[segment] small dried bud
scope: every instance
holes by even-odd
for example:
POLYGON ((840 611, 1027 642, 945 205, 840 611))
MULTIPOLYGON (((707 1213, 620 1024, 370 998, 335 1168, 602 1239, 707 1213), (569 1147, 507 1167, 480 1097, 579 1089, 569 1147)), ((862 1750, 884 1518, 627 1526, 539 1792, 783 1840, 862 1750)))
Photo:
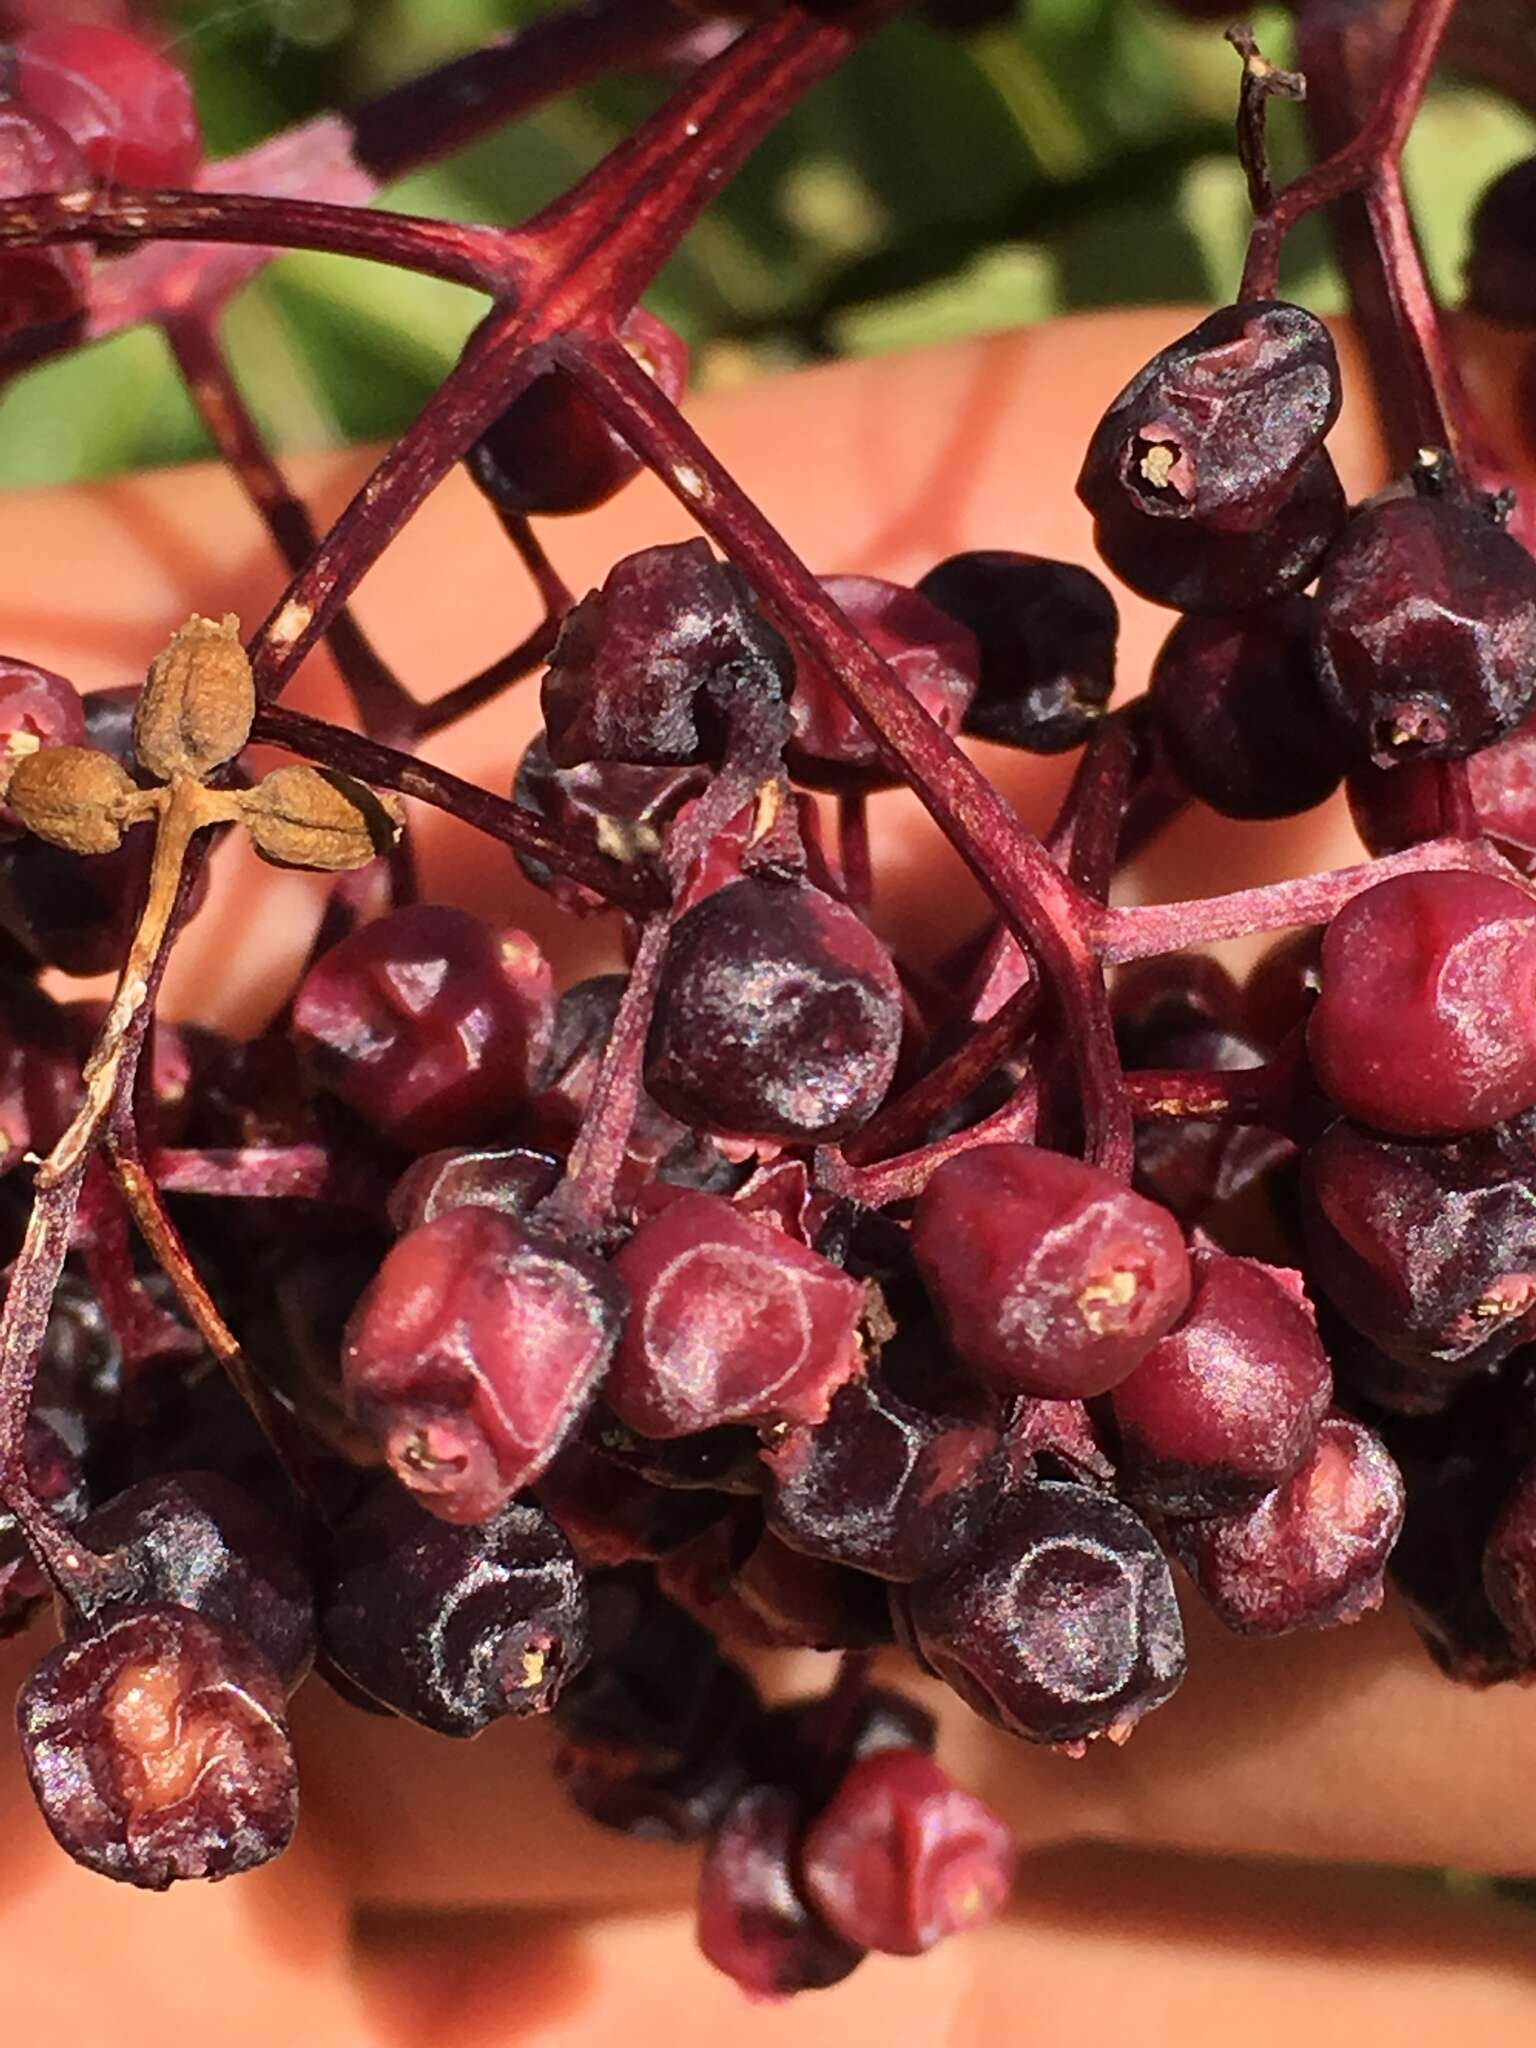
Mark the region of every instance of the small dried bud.
POLYGON ((48 842, 80 855, 113 852, 122 843, 125 803, 140 794, 126 770, 113 757, 96 749, 67 745, 40 749, 17 760, 6 790, 7 801, 26 829, 48 842))
POLYGON ((240 798, 241 814, 259 855, 274 864, 336 872, 360 867, 394 845, 404 824, 404 811, 397 798, 379 794, 343 773, 294 764, 274 770, 240 798))
POLYGON ((237 755, 249 738, 255 711, 255 691, 250 665, 240 639, 238 618, 229 613, 219 622, 193 614, 151 666, 133 718, 133 744, 140 766, 163 782, 180 773, 201 780, 237 755))

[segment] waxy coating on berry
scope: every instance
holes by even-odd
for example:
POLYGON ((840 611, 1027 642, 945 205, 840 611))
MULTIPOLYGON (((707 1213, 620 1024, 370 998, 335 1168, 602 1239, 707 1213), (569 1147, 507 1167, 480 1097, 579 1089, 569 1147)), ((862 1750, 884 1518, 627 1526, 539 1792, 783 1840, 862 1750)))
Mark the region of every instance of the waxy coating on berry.
POLYGON ((956 1352, 967 1367, 1002 1392, 1071 1399, 1103 1393, 1129 1375, 1155 1342, 1177 1321, 1189 1297, 1190 1270, 1181 1232, 1172 1216, 1101 1169, 1031 1145, 977 1145, 941 1165, 929 1181, 915 1212, 912 1243, 915 1258, 956 1352))

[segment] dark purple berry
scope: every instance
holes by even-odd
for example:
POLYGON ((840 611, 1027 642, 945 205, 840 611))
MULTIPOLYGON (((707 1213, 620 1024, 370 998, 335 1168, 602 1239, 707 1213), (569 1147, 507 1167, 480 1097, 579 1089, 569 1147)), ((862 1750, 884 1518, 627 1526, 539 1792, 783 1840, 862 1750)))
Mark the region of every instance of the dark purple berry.
POLYGON ((865 1377, 838 1391, 824 1420, 773 1434, 763 1456, 771 1480, 764 1507, 769 1528, 790 1548, 887 1579, 912 1580, 946 1568, 972 1546, 993 1509, 1003 1476, 997 1428, 932 1416, 900 1400, 878 1381, 865 1377))
POLYGON ((1355 515, 1324 563, 1314 606, 1314 656, 1323 694, 1360 754, 1384 769, 1419 758, 1463 758, 1514 730, 1526 713, 1536 690, 1536 563, 1516 539, 1493 522, 1483 505, 1455 487, 1376 500, 1355 515))
POLYGON ((984 1719, 1032 1741, 1073 1747, 1106 1733, 1122 1739, 1142 1716, 1172 1695, 1184 1672, 1183 1632, 1168 1566, 1150 1530, 1129 1508, 1104 1492, 1065 1483, 1025 1483, 1006 1498, 975 1551, 948 1572, 893 1594, 893 1612, 917 1655, 984 1719))
POLYGON ((687 1121, 746 1136, 824 1143, 847 1135, 869 1119, 891 1086, 900 1047, 903 1015, 900 985, 886 950, 853 911, 803 881, 761 875, 743 879, 706 897, 678 920, 671 935, 646 1053, 645 1084, 661 1106, 687 1121))
POLYGON ((64 1850, 87 1869, 148 1889, 162 1890, 179 1879, 224 1877, 266 1863, 288 1845, 297 1817, 297 1781, 280 1680, 265 1659, 235 1629, 172 1605, 117 1608, 102 1626, 54 1649, 21 1686, 16 1712, 24 1762, 44 1819, 64 1850))
POLYGON ((1536 327, 1536 234, 1532 226, 1536 203, 1536 157, 1525 157, 1509 167, 1484 189, 1471 219, 1466 267, 1466 303, 1478 314, 1501 325, 1516 328, 1536 327))
POLYGON ((521 1147, 483 1150, 449 1149, 430 1153, 414 1161, 391 1189, 388 1206, 391 1223, 403 1234, 456 1208, 486 1207, 518 1220, 524 1219, 557 1185, 561 1176, 561 1160, 549 1153, 521 1147))
MULTIPOLYGON (((1386 769, 1362 762, 1349 773, 1346 788, 1352 819, 1366 849, 1379 857, 1439 836, 1448 827, 1443 802, 1444 771, 1434 761, 1405 761, 1386 769)), ((1478 825, 1524 873, 1536 870, 1536 719, 1528 715, 1514 730, 1471 755, 1464 764, 1468 790, 1478 825)))
POLYGON ((1189 617, 1179 621, 1163 644, 1153 668, 1148 702, 1165 750, 1187 789, 1222 815, 1247 819, 1277 818, 1308 810, 1327 799, 1337 785, 1344 767, 1343 753, 1317 687, 1310 652, 1310 602, 1298 596, 1270 609, 1254 609, 1232 616, 1189 617))
POLYGON ((975 550, 951 556, 931 569, 916 586, 921 594, 972 632, 980 653, 980 676, 962 727, 975 736, 1049 755, 1077 747, 1091 734, 1113 691, 1119 617, 1113 598, 1098 576, 1075 564, 1001 550, 975 550))
POLYGON ((776 1999, 838 1983, 862 1960, 863 1951, 835 1934, 806 1903, 795 1883, 795 1863, 802 1814, 792 1793, 762 1785, 742 1793, 729 1808, 711 1840, 700 1871, 697 1919, 698 1943, 707 1960, 757 1998, 776 1999))
POLYGON ((541 688, 549 758, 561 770, 594 760, 666 768, 719 758, 728 726, 742 716, 781 736, 792 657, 779 635, 761 615, 739 570, 716 559, 704 541, 659 545, 624 558, 611 570, 600 591, 592 592, 566 616, 541 688))
MULTIPOLYGON (((633 859, 654 859, 661 851, 665 832, 681 806, 705 787, 707 771, 698 766, 660 767, 597 759, 558 769, 550 759, 547 737, 541 732, 532 740, 520 760, 512 791, 518 803, 566 831, 593 839, 601 847, 633 859)), ((561 908, 578 915, 607 911, 609 905, 596 891, 555 872, 533 855, 518 853, 518 864, 527 878, 550 895, 561 908)))
POLYGON ((451 1527, 386 1485, 376 1487, 336 1530, 320 1559, 320 1631, 325 1651, 352 1683, 399 1714, 445 1735, 471 1737, 498 1718, 547 1712, 581 1668, 587 1653, 587 1609, 583 1578, 569 1546, 552 1517, 531 1501, 516 1501, 476 1527, 451 1527))

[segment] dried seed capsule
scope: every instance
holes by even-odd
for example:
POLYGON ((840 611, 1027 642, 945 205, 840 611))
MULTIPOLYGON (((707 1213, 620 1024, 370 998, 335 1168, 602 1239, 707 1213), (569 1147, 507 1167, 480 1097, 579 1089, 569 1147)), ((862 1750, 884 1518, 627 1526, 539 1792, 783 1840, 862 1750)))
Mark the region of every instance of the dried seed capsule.
POLYGON ((255 691, 251 668, 240 639, 238 619, 231 613, 216 621, 194 614, 152 664, 133 716, 133 745, 140 766, 151 775, 164 781, 179 773, 201 780, 237 755, 249 739, 255 711, 255 691))
POLYGON ((127 771, 109 755, 89 747, 63 746, 42 749, 19 760, 5 792, 9 805, 26 828, 40 838, 76 854, 106 854, 117 850, 123 838, 122 804, 137 791, 127 771))
POLYGON ((273 770, 240 798, 241 813, 259 856, 275 865, 338 872, 361 867, 394 845, 404 825, 404 809, 395 797, 377 793, 350 776, 300 763, 273 770))

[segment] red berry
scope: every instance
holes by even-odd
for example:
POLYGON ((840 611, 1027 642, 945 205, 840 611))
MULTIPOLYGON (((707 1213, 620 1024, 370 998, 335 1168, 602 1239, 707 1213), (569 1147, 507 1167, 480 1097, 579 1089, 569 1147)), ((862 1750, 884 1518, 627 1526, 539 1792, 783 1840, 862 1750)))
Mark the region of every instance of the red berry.
POLYGON ((646 1437, 670 1439, 736 1421, 820 1422, 836 1389, 863 1367, 858 1328, 865 1290, 824 1258, 768 1224, 744 1215, 722 1196, 682 1191, 639 1229, 617 1256, 613 1267, 632 1301, 625 1332, 604 1390, 606 1400, 623 1421, 646 1437))
POLYGON ((578 1422, 612 1354, 623 1312, 623 1294, 612 1273, 592 1258, 540 1239, 492 1208, 456 1208, 406 1234, 390 1251, 347 1325, 341 1371, 356 1416, 374 1430, 397 1477, 432 1512, 456 1524, 485 1521, 544 1470, 578 1422))
POLYGON ((1283 1486, 1248 1509, 1234 1515, 1173 1523, 1172 1538, 1177 1554, 1225 1625, 1242 1634, 1273 1635, 1349 1622, 1380 1605, 1385 1566, 1403 1522, 1403 1480, 1380 1439, 1353 1418, 1335 1414, 1324 1421, 1313 1454, 1283 1486))
MULTIPOLYGON (((639 471, 640 463, 626 441, 561 371, 551 369, 536 377, 487 431, 471 453, 469 467, 477 482, 499 509, 516 514, 566 514, 592 510, 613 495, 639 471)), ((622 324, 622 341, 667 398, 680 400, 687 382, 688 351, 680 336, 642 308, 636 308, 622 324)))
POLYGON ((912 1232, 912 1251, 958 1355, 979 1376, 1002 1391, 1071 1399, 1102 1393, 1125 1378, 1184 1311, 1190 1288, 1189 1261, 1178 1225, 1170 1214, 1096 1167, 1029 1145, 983 1145, 966 1151, 940 1165, 918 1201, 912 1232))
MULTIPOLYGON (((843 575, 820 578, 823 589, 916 700, 949 734, 959 732, 976 686, 980 658, 974 635, 918 591, 874 577, 843 575)), ((859 721, 831 676, 803 655, 797 661, 790 713, 792 738, 787 757, 792 774, 810 787, 872 789, 891 787, 899 780, 872 734, 859 721)))
POLYGON ((103 182, 135 186, 184 186, 193 182, 203 160, 203 143, 190 84, 181 69, 135 34, 110 26, 37 27, 16 40, 17 90, 27 106, 65 132, 81 152, 93 176, 103 182))
MULTIPOLYGON (((34 748, 86 744, 84 709, 79 693, 65 678, 20 660, 0 657, 0 774, 34 748)), ((13 815, 0 806, 0 822, 16 825, 13 815)))
POLYGON ((294 999, 292 1028, 297 1043, 323 1085, 395 1142, 417 1151, 481 1141, 507 1131, 529 1092, 531 1077, 548 1044, 553 1015, 552 973, 533 940, 519 931, 493 929, 462 910, 420 903, 394 911, 339 942, 310 969, 294 999))
POLYGON ((920 1955, 946 1936, 987 1922, 1007 1903, 1017 1856, 1008 1826, 987 1804, 961 1789, 933 1759, 914 1749, 889 1749, 854 1763, 805 1835, 799 1868, 805 1893, 830 1927, 853 1945, 899 1955, 920 1955))
POLYGON ((1310 1452, 1332 1395, 1331 1372, 1297 1274, 1218 1252, 1198 1250, 1191 1257, 1194 1287, 1187 1314, 1110 1396, 1121 1442, 1121 1469, 1126 1492, 1140 1505, 1178 1514, 1207 1514, 1234 1507, 1273 1489, 1292 1474, 1310 1452))
POLYGON ((699 1878, 697 1939, 705 1958, 756 1998, 773 1999, 838 1983, 861 1961, 863 1952, 826 1927, 798 1893, 794 1877, 795 1846, 800 1823, 799 1804, 790 1792, 762 1785, 740 1795, 725 1814, 706 1851, 699 1878))
POLYGON ((1536 1101, 1536 904, 1521 888, 1495 877, 1465 872, 1424 872, 1392 878, 1352 898, 1328 925, 1323 944, 1322 991, 1308 1024, 1307 1043, 1317 1078, 1348 1115, 1380 1130, 1412 1137, 1457 1136, 1490 1127, 1536 1101))
MULTIPOLYGON (((6 251, 0 258, 0 338, 75 318, 85 307, 91 268, 91 251, 84 243, 69 243, 6 251)), ((0 100, 0 199, 77 189, 90 183, 86 164, 67 134, 15 100, 0 100)))

